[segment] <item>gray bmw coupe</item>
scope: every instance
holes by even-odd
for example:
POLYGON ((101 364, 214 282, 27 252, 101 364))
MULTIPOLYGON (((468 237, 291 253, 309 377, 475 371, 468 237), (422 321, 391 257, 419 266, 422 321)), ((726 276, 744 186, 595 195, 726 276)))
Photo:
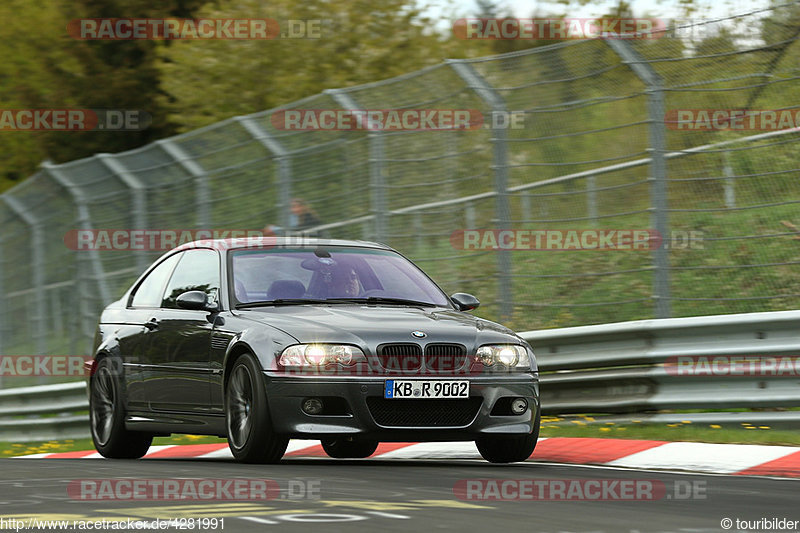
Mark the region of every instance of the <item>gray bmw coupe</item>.
POLYGON ((279 462, 290 439, 320 439, 327 455, 337 458, 363 458, 372 454, 380 441, 474 441, 485 460, 501 463, 521 461, 529 458, 537 442, 540 420, 537 366, 531 346, 509 329, 467 313, 480 305, 476 298, 463 292, 447 296, 427 275, 397 251, 380 244, 358 241, 266 237, 203 241, 185 244, 161 256, 120 299, 104 309, 96 333, 89 380, 91 433, 98 452, 109 458, 139 458, 146 453, 154 437, 180 433, 225 436, 236 460, 253 463, 279 462))

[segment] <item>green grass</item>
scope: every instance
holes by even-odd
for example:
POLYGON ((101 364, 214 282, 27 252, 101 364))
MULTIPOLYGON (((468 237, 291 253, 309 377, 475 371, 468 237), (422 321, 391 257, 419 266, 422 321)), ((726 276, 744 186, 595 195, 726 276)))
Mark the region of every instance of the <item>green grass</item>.
MULTIPOLYGON (((0 457, 9 457, 42 453, 54 453, 87 450, 94 449, 92 439, 83 439, 40 442, 12 443, 0 442, 0 457)), ((153 440, 153 446, 166 445, 206 444, 215 443, 225 443, 226 439, 210 436, 188 435, 175 435, 170 437, 158 437, 153 440)))
POLYGON ((568 437, 613 438, 720 443, 780 445, 800 446, 800 431, 773 429, 767 426, 737 425, 739 426, 683 423, 671 424, 646 424, 642 423, 620 424, 588 424, 579 420, 574 421, 575 426, 554 425, 555 420, 545 417, 542 422, 540 437, 568 437))

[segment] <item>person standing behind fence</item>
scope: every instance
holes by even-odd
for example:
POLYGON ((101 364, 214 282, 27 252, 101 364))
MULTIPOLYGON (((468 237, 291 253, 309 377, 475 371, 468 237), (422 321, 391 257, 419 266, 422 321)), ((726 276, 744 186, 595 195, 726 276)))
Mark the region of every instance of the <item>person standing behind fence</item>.
POLYGON ((292 231, 302 232, 322 224, 316 213, 305 200, 298 198, 293 198, 290 204, 290 226, 292 231))
POLYGON ((318 232, 309 230, 321 224, 321 220, 313 208, 304 200, 300 198, 293 198, 290 203, 289 228, 284 228, 274 225, 267 225, 262 232, 266 235, 284 235, 301 234, 307 236, 321 236, 318 232))

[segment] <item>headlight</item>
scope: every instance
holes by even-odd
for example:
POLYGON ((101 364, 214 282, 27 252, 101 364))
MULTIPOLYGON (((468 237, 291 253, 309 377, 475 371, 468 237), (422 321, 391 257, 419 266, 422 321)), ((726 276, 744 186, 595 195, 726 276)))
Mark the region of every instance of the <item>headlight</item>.
POLYGON ((476 359, 484 365, 488 367, 499 367, 525 369, 531 369, 530 360, 527 349, 523 346, 519 345, 486 345, 480 347, 477 351, 476 359))
POLYGON ((320 367, 335 364, 347 367, 352 366, 360 362, 366 362, 366 358, 362 350, 356 346, 329 344, 300 344, 291 346, 283 350, 279 359, 279 364, 284 367, 302 367, 307 366, 320 367))

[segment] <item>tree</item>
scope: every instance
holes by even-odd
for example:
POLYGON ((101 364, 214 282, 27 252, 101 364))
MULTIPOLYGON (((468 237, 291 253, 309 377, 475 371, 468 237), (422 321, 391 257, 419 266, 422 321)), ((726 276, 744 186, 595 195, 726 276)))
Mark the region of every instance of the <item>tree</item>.
POLYGON ((3 149, 0 155, 0 189, 4 189, 34 172, 43 159, 63 162, 89 156, 98 152, 116 152, 140 146, 175 132, 177 126, 168 120, 167 103, 159 96, 162 92, 157 50, 167 45, 153 41, 87 41, 72 39, 67 32, 67 23, 73 19, 103 17, 188 17, 206 0, 56 0, 52 2, 37 0, 5 0, 0 6, 0 17, 4 21, 0 43, 0 54, 4 59, 0 66, 0 109, 96 108, 144 110, 154 118, 150 128, 136 132, 18 132, 12 131, 0 132, 3 149))
POLYGON ((163 50, 162 72, 166 98, 174 108, 173 121, 180 121, 182 130, 188 130, 227 118, 271 108, 332 88, 345 87, 400 75, 440 62, 445 58, 469 53, 474 44, 443 36, 436 32, 433 20, 423 16, 421 9, 410 0, 387 0, 377 3, 366 0, 344 0, 335 2, 316 0, 299 3, 288 0, 278 0, 267 5, 259 0, 242 0, 205 6, 197 15, 204 17, 223 18, 272 18, 279 20, 282 33, 288 20, 322 20, 320 38, 248 40, 183 41, 163 50))

